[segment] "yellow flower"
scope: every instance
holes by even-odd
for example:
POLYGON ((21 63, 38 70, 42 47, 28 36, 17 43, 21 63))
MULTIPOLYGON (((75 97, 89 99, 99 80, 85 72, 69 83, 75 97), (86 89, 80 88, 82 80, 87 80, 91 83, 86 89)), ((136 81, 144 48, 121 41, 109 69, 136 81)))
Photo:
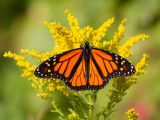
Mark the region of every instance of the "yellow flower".
POLYGON ((76 118, 76 115, 74 114, 69 114, 68 117, 68 119, 72 119, 76 118))
POLYGON ((37 85, 36 87, 35 83, 32 83, 32 87, 35 89, 37 89, 37 85))
POLYGON ((128 115, 129 120, 138 120, 139 116, 139 114, 136 114, 134 108, 129 110, 127 110, 129 111, 125 113, 128 115))
POLYGON ((143 54, 143 56, 140 61, 140 62, 137 63, 136 68, 136 73, 137 75, 142 74, 148 73, 145 71, 144 72, 144 68, 150 65, 148 64, 147 59, 149 56, 150 55, 144 54, 143 54))
POLYGON ((138 80, 138 75, 146 74, 147 72, 143 69, 148 66, 149 66, 148 62, 147 61, 147 57, 148 59, 149 55, 145 54, 144 53, 141 59, 137 64, 135 68, 136 69, 136 73, 130 77, 126 77, 127 81, 128 79, 127 83, 131 84, 136 83, 137 78, 138 80))
POLYGON ((75 119, 78 120, 79 116, 77 114, 73 113, 68 115, 68 119, 75 120, 75 119))
POLYGON ((124 24, 125 26, 125 22, 128 20, 125 19, 121 21, 123 22, 120 24, 119 25, 118 30, 118 34, 116 31, 113 39, 114 40, 110 40, 108 44, 109 44, 109 51, 113 50, 112 51, 112 52, 117 53, 118 49, 120 45, 119 41, 124 37, 125 29, 124 24))
POLYGON ((147 39, 148 37, 148 36, 144 34, 140 34, 138 35, 137 35, 133 37, 132 37, 127 41, 123 44, 125 45, 119 47, 118 49, 119 55, 125 58, 126 58, 132 55, 133 53, 130 51, 129 50, 133 45, 134 44, 140 40, 144 40, 143 41, 147 39))

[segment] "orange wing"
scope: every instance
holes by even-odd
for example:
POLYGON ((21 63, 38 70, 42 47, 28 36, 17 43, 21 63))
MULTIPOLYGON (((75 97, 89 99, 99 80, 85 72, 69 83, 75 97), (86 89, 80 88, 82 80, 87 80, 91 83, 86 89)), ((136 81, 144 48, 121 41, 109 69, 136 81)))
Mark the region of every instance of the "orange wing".
POLYGON ((99 70, 98 68, 97 70, 97 68, 93 61, 93 59, 91 56, 90 60, 90 64, 89 79, 89 89, 93 90, 97 90, 103 88, 108 82, 109 81, 104 81, 100 75, 99 70))
POLYGON ((77 69, 76 70, 76 71, 73 76, 69 82, 65 82, 66 85, 72 89, 77 91, 81 90, 85 90, 88 89, 87 84, 87 79, 86 75, 85 62, 84 57, 82 57, 82 60, 79 65, 77 69))
POLYGON ((118 55, 110 52, 99 49, 93 48, 91 50, 90 66, 89 77, 89 83, 90 89, 95 90, 101 89, 102 88, 108 83, 109 79, 120 76, 129 76, 134 74, 135 73, 135 69, 133 65, 125 59, 118 55))
POLYGON ((50 58, 44 62, 38 67, 37 68, 35 71, 35 75, 38 77, 45 78, 54 78, 63 80, 67 82, 68 81, 72 78, 75 72, 75 71, 78 67, 82 60, 82 58, 83 50, 81 49, 73 49, 75 50, 71 50, 57 55, 50 58))

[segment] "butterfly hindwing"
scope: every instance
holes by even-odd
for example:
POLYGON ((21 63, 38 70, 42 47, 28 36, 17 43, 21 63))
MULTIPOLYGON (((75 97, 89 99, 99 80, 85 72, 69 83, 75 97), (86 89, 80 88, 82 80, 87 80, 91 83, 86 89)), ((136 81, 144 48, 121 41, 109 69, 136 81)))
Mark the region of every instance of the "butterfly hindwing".
POLYGON ((69 81, 73 76, 80 63, 82 58, 83 51, 80 47, 80 49, 76 49, 65 52, 57 55, 50 58, 44 62, 39 66, 37 68, 35 71, 35 76, 42 78, 53 78, 60 79, 64 81, 69 81))
POLYGON ((96 63, 92 61, 94 61, 94 59, 91 55, 90 59, 90 63, 89 78, 89 89, 94 90, 98 90, 104 87, 108 82, 107 80, 104 81, 101 76, 99 70, 100 72, 100 70, 96 63))
POLYGON ((81 61, 78 67, 77 67, 76 71, 73 76, 70 80, 65 82, 65 83, 70 89, 78 91, 83 90, 84 90, 88 89, 87 80, 86 74, 85 63, 84 57, 82 57, 81 61))
MULTIPOLYGON (((130 62, 118 55, 107 51, 95 48, 92 48, 91 51, 91 60, 90 64, 94 67, 95 65, 95 71, 97 70, 98 73, 96 74, 98 75, 102 78, 97 81, 104 81, 99 83, 102 83, 97 85, 92 84, 94 85, 91 84, 93 80, 91 79, 89 79, 91 88, 89 89, 95 89, 97 90, 102 88, 108 83, 109 79, 117 77, 128 76, 133 75, 135 73, 135 69, 133 65, 130 62)), ((93 72, 91 75, 92 76, 93 72)), ((90 70, 91 72, 91 69, 90 70)))

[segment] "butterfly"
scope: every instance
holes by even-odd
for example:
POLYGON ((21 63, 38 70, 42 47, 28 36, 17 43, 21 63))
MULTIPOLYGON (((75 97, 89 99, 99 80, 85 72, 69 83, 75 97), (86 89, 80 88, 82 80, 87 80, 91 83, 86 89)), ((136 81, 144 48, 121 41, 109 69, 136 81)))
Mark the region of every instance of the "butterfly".
POLYGON ((69 88, 76 91, 87 90, 98 90, 103 88, 108 84, 109 80, 109 79, 117 77, 124 77, 133 75, 136 71, 133 65, 128 61, 122 57, 118 55, 111 52, 89 46, 89 42, 86 41, 84 47, 81 47, 77 49, 73 49, 60 54, 54 56, 50 58, 38 66, 34 73, 36 77, 43 78, 53 78, 62 80, 69 88))

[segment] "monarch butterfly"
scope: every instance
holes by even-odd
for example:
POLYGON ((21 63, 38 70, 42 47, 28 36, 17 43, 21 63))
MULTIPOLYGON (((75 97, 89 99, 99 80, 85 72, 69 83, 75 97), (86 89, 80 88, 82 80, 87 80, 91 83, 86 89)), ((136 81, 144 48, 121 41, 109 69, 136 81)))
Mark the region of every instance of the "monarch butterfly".
POLYGON ((60 54, 54 56, 50 58, 38 66, 34 73, 36 77, 43 78, 54 78, 59 79, 65 82, 66 85, 71 89, 76 91, 87 90, 98 90, 104 88, 105 86, 109 81, 109 79, 117 77, 124 77, 128 76, 133 75, 136 71, 134 67, 130 62, 118 55, 111 52, 99 49, 92 47, 89 46, 89 42, 85 41, 85 46, 77 49, 70 50, 60 54))

